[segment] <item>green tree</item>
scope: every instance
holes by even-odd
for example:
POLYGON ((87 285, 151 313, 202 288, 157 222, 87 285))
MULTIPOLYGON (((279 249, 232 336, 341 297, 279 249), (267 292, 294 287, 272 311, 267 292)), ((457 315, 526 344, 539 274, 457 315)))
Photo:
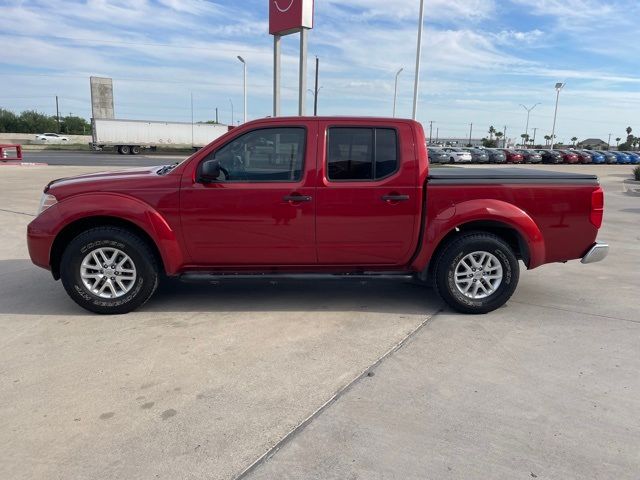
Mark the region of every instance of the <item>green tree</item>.
POLYGON ((531 137, 527 134, 522 134, 520 135, 523 140, 522 141, 522 145, 525 146, 529 143, 529 138, 531 137))
POLYGON ((572 143, 575 148, 576 141, 577 143, 578 138, 574 136, 574 137, 571 138, 572 143))
POLYGON ((619 143, 621 140, 621 139, 622 138, 618 137, 614 140, 616 140, 616 147, 618 147, 619 143))
POLYGON ((18 119, 18 133, 32 133, 57 132, 57 124, 54 118, 38 112, 30 110, 21 113, 18 119))
POLYGON ((488 132, 490 136, 489 140, 492 141, 493 139, 493 137, 496 132, 494 126, 490 126, 488 132))
POLYGON ((9 132, 14 133, 18 131, 19 125, 19 120, 17 116, 12 112, 8 110, 0 108, 0 132, 3 133, 9 132))
POLYGON ((549 135, 545 135, 544 137, 545 141, 545 145, 548 146, 549 146, 551 138, 551 136, 549 135))
POLYGON ((488 139, 485 137, 486 138, 482 138, 482 145, 486 148, 493 148, 497 147, 496 141, 492 139, 488 139))
POLYGON ((498 132, 500 131, 496 132, 495 133, 496 141, 499 146, 500 140, 504 135, 503 132, 498 132))
POLYGON ((66 134, 78 135, 82 135, 87 133, 91 131, 91 127, 85 119, 77 116, 72 116, 70 115, 61 119, 61 131, 66 134))

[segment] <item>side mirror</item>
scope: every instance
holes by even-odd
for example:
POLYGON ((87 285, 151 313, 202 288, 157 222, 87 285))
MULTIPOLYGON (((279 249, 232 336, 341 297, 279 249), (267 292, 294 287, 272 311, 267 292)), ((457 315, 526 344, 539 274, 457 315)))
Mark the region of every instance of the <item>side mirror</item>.
POLYGON ((207 160, 202 163, 199 176, 201 181, 206 182, 214 182, 218 180, 222 171, 218 160, 213 159, 207 160))

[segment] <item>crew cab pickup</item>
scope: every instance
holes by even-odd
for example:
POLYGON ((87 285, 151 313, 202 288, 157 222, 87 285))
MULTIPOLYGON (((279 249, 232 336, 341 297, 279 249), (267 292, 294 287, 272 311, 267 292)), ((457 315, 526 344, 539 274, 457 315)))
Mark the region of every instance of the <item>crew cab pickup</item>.
POLYGON ((413 275, 432 285, 445 302, 460 312, 485 313, 502 306, 515 290, 520 275, 519 260, 530 270, 547 263, 581 259, 584 264, 604 259, 609 247, 595 241, 603 219, 604 195, 596 176, 511 168, 430 168, 423 128, 416 121, 384 118, 280 117, 252 121, 232 130, 179 164, 86 175, 52 181, 44 189, 39 214, 28 226, 28 246, 32 262, 51 271, 78 305, 96 313, 126 313, 147 302, 163 277, 206 277, 233 274, 384 274, 413 275))

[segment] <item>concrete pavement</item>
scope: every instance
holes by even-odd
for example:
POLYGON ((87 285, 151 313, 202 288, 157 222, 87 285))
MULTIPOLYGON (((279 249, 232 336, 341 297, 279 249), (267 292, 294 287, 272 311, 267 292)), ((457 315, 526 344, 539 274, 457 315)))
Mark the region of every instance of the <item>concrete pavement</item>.
POLYGON ((469 317, 444 311, 433 293, 409 282, 343 280, 303 281, 229 281, 208 285, 168 284, 141 310, 119 318, 89 315, 68 299, 59 282, 29 263, 24 240, 25 227, 36 208, 43 185, 52 178, 93 171, 95 167, 3 167, 0 171, 0 468, 2 478, 169 478, 234 479, 267 452, 273 455, 244 476, 251 478, 620 478, 636 478, 640 467, 640 424, 637 412, 640 408, 640 319, 637 313, 640 250, 639 199, 622 194, 622 182, 631 168, 614 166, 544 167, 569 168, 600 173, 608 197, 602 240, 612 243, 610 258, 597 265, 552 265, 523 273, 518 291, 506 307, 483 317, 469 317), (370 376, 360 376, 385 356, 370 376), (390 354, 395 345, 409 337, 408 343, 390 354), (338 400, 317 413, 337 392, 338 400))

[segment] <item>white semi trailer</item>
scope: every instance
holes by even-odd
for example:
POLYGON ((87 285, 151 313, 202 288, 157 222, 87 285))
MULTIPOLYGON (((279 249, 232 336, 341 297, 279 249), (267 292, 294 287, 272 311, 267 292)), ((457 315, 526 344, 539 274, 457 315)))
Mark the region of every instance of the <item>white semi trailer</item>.
POLYGON ((129 120, 101 119, 92 119, 92 148, 99 150, 107 148, 114 148, 121 154, 139 154, 142 149, 159 147, 184 148, 201 148, 230 130, 228 126, 219 124, 211 124, 129 120))

